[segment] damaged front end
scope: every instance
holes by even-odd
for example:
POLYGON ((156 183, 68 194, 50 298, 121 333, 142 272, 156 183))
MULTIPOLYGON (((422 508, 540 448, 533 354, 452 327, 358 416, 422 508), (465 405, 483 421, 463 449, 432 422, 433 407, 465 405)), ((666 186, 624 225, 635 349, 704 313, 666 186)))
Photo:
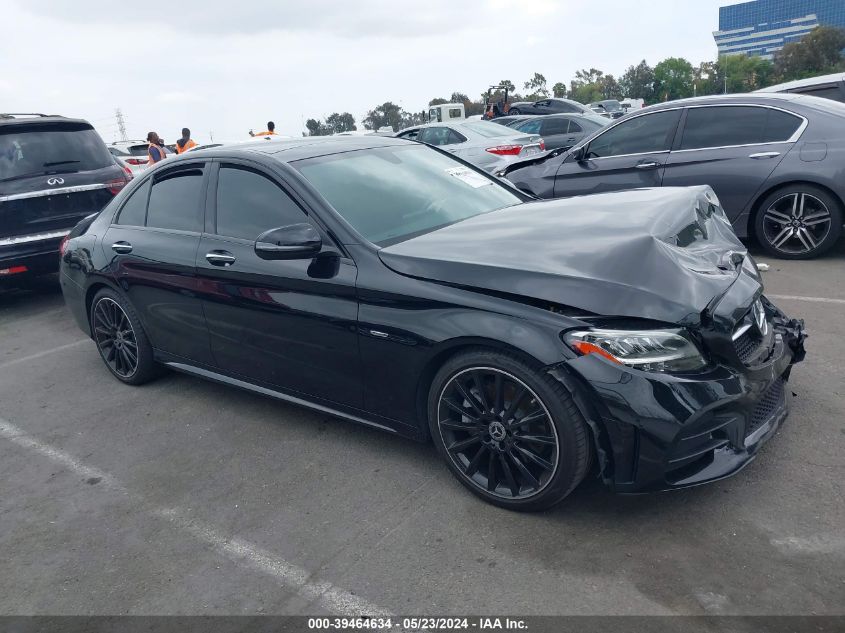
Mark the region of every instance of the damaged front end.
POLYGON ((806 335, 802 321, 789 318, 763 296, 756 297, 728 332, 716 326, 721 316, 734 310, 736 296, 729 292, 698 334, 708 365, 700 371, 687 373, 665 373, 642 370, 609 360, 598 354, 587 354, 548 368, 549 374, 564 384, 574 395, 594 434, 602 479, 617 492, 639 492, 687 487, 730 476, 752 461, 761 445, 775 433, 788 414, 790 395, 788 381, 792 365, 803 360, 806 335))

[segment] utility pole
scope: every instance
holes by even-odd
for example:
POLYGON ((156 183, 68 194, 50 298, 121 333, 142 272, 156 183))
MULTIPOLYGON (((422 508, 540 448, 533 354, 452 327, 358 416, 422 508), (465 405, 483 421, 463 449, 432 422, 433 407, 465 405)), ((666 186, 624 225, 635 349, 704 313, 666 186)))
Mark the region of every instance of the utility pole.
POLYGON ((126 131, 125 123, 122 111, 120 107, 118 107, 115 112, 118 127, 122 141, 127 141, 128 139, 126 131))

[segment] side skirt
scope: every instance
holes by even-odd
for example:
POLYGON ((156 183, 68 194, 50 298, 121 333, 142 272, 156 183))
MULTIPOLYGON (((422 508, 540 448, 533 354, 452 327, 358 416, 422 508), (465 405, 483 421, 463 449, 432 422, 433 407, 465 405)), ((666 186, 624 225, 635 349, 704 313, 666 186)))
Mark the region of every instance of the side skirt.
POLYGON ((271 397, 337 417, 392 433, 398 433, 395 429, 352 414, 306 400, 278 391, 224 375, 205 369, 179 362, 171 361, 163 364, 175 370, 224 384, 240 388, 271 397))

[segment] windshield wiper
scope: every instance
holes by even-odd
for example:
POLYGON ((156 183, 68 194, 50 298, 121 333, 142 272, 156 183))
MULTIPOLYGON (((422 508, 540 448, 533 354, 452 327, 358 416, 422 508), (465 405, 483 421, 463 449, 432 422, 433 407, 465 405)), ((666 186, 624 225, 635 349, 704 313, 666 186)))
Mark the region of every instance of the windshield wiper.
POLYGON ((67 164, 78 163, 82 161, 76 160, 62 160, 64 161, 59 161, 47 162, 43 163, 43 167, 50 167, 58 165, 67 164))

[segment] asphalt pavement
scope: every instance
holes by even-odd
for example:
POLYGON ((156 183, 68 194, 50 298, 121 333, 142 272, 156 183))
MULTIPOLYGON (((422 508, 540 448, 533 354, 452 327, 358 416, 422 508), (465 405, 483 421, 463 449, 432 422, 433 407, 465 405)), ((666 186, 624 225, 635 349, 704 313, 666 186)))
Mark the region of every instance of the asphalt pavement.
POLYGON ((121 385, 108 374, 93 345, 75 326, 53 279, 31 289, 0 294, 0 614, 455 614, 845 614, 845 246, 816 261, 789 262, 757 257, 771 266, 764 274, 768 295, 789 314, 806 320, 808 358, 792 372, 793 409, 790 418, 752 464, 732 479, 684 491, 636 496, 617 496, 588 480, 561 506, 544 514, 517 514, 490 506, 470 495, 453 479, 432 448, 253 394, 173 373, 139 389, 121 385))

